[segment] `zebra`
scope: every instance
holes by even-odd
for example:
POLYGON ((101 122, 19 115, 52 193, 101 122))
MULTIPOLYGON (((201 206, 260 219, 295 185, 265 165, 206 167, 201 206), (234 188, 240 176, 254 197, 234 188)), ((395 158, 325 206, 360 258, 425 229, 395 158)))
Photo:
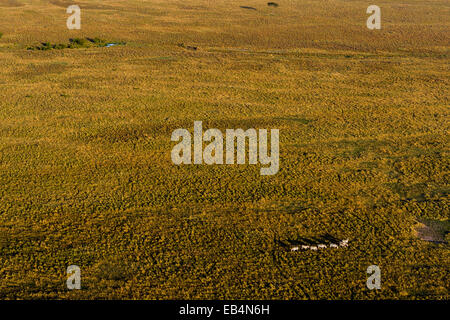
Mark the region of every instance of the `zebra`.
POLYGON ((311 250, 316 251, 319 249, 324 249, 328 247, 332 248, 347 247, 348 247, 349 241, 349 239, 344 239, 339 242, 339 244, 331 243, 330 242, 329 246, 325 244, 310 245, 292 246, 290 250, 290 251, 295 252, 295 251, 304 250, 311 250))

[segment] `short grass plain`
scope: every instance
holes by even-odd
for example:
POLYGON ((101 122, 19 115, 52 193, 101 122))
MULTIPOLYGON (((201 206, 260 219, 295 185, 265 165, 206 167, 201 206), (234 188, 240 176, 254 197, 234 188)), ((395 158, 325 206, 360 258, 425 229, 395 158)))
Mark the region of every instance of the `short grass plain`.
POLYGON ((279 8, 268 7, 266 1, 223 0, 77 1, 82 11, 81 30, 66 29, 68 1, 0 0, 0 199, 0 299, 449 299, 449 242, 422 242, 414 228, 422 220, 449 221, 449 51, 450 9, 448 1, 431 0, 377 1, 382 11, 382 30, 368 30, 366 24, 368 2, 356 0, 278 0, 279 8), (275 176, 260 176, 258 165, 173 165, 170 156, 172 131, 180 127, 192 130, 194 120, 203 120, 203 128, 278 128, 280 132, 280 171, 275 176), (26 49, 43 42, 67 43, 70 38, 93 37, 127 43, 121 46, 38 51, 26 49), (289 252, 283 244, 326 236, 350 240, 348 249, 289 252), (82 289, 69 291, 66 286, 66 269, 70 264, 81 266, 82 289), (380 266, 382 290, 367 290, 367 266, 380 266), (256 10, 239 8, 252 5, 256 10))

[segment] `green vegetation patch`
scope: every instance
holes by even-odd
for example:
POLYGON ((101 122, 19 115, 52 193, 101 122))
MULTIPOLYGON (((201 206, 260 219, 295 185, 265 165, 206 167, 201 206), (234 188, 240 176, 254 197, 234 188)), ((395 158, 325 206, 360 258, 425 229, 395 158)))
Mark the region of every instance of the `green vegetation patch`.
POLYGON ((49 42, 42 42, 41 45, 31 46, 26 49, 31 50, 44 50, 42 51, 57 49, 57 50, 66 49, 77 49, 81 48, 102 47, 108 47, 116 45, 125 45, 125 42, 118 42, 108 41, 103 39, 97 38, 72 38, 74 39, 69 39, 69 43, 65 44, 63 43, 57 44, 53 44, 49 42))

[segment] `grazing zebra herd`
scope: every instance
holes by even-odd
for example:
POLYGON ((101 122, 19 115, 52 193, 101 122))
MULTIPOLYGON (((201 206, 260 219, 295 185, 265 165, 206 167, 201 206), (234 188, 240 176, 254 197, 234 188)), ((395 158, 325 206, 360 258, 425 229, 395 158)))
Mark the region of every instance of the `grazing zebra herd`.
POLYGON ((349 239, 347 239, 340 241, 339 244, 331 243, 328 245, 324 244, 312 245, 302 245, 292 246, 290 251, 308 250, 312 250, 316 251, 319 249, 331 248, 348 247, 348 243, 349 239))

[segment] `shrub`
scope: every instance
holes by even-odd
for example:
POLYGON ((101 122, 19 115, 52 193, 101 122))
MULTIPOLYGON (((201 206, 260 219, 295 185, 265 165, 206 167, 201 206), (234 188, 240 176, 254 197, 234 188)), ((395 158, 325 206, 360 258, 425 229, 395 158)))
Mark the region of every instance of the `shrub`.
POLYGON ((69 39, 70 42, 73 46, 78 47, 87 47, 88 45, 88 41, 87 43, 86 39, 79 38, 75 38, 73 39, 69 39))

